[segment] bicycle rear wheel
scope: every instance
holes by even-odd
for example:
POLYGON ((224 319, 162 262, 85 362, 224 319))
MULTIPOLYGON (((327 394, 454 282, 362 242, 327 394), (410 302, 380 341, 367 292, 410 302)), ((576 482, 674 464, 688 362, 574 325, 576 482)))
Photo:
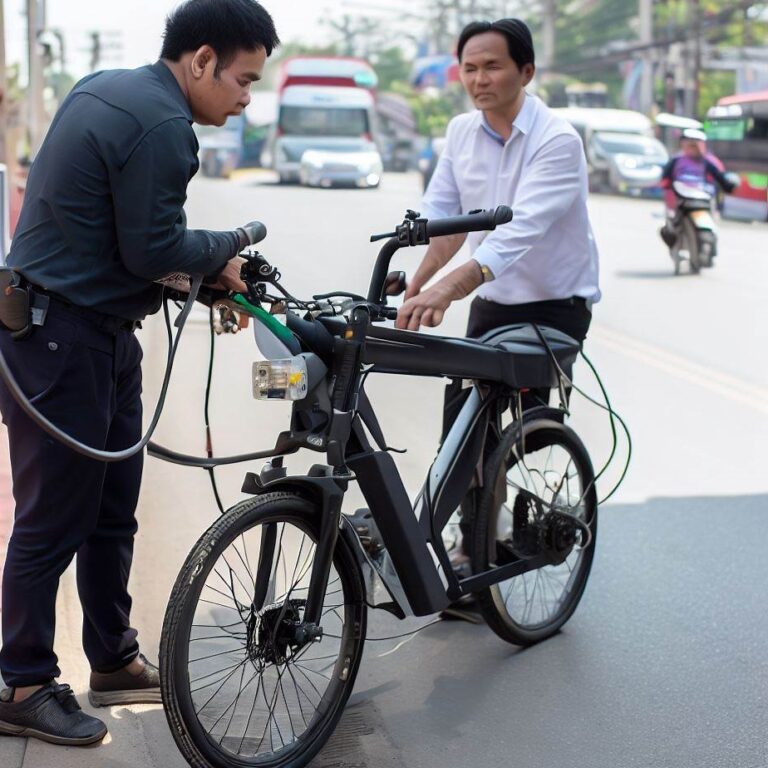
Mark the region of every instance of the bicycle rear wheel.
POLYGON ((318 641, 298 642, 295 628, 302 620, 315 555, 320 511, 315 504, 295 494, 277 492, 249 499, 230 509, 209 528, 190 553, 175 583, 165 616, 161 644, 161 685, 163 701, 173 736, 186 760, 196 768, 245 768, 296 768, 307 765, 332 733, 353 687, 363 650, 366 627, 365 589, 354 554, 343 535, 337 541, 322 612, 323 637, 318 641))
POLYGON ((478 599, 485 621, 503 640, 520 645, 530 645, 551 636, 571 617, 583 593, 592 564, 597 530, 597 498, 592 465, 585 447, 570 428, 554 421, 538 420, 524 426, 521 440, 517 423, 504 430, 500 444, 487 463, 484 485, 471 529, 471 556, 473 573, 480 573, 504 562, 505 558, 537 555, 550 545, 557 553, 553 563, 517 576, 478 592, 478 599))

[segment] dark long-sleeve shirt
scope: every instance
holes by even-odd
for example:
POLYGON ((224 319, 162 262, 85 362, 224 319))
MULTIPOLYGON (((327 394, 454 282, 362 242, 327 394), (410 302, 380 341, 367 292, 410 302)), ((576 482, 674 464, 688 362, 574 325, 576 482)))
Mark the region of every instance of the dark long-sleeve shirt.
POLYGON ((32 282, 76 304, 129 320, 141 319, 159 308, 162 288, 153 281, 172 272, 214 275, 239 251, 235 233, 187 229, 183 208, 188 184, 198 169, 198 144, 192 128, 192 113, 174 76, 163 62, 137 69, 101 72, 83 79, 61 105, 29 174, 22 212, 7 262, 32 282))

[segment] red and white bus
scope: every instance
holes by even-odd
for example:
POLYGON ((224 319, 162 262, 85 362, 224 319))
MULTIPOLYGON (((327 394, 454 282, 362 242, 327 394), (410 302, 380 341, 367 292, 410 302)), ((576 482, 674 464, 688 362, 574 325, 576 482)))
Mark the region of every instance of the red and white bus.
POLYGON ((734 193, 725 197, 723 211, 724 217, 745 220, 768 221, 768 91, 724 96, 707 113, 705 128, 709 141, 709 149, 722 160, 727 170, 738 173, 742 183, 734 193))
POLYGON ((359 58, 335 56, 314 56, 301 55, 291 57, 282 62, 279 69, 277 92, 281 93, 288 87, 297 85, 308 86, 315 85, 322 86, 363 88, 375 96, 378 79, 374 70, 368 62, 359 58))

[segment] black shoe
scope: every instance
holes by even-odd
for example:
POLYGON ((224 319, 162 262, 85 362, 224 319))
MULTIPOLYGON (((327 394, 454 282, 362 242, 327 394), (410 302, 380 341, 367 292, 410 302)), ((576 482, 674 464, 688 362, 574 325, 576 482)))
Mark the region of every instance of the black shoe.
POLYGON ((102 721, 81 711, 80 707, 69 685, 50 682, 21 702, 13 703, 14 689, 8 688, 0 692, 0 734, 22 737, 31 737, 55 744, 75 746, 89 745, 101 741, 107 733, 107 727, 102 721))
POLYGON ((659 235, 667 247, 672 248, 675 244, 677 240, 677 235, 671 228, 665 225, 659 230, 659 235))
POLYGON ((144 663, 144 668, 139 675, 133 675, 124 668, 111 673, 101 673, 92 671, 90 677, 89 702, 95 707, 101 707, 122 704, 153 703, 162 703, 159 669, 145 658, 142 653, 138 655, 144 663))

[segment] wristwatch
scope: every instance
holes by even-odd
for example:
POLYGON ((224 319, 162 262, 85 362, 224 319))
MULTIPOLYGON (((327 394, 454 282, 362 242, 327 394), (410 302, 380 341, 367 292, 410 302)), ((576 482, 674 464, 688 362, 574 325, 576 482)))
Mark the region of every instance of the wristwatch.
POLYGON ((481 270, 483 278, 483 282, 486 283, 494 280, 495 276, 489 267, 485 265, 480 265, 481 270))

